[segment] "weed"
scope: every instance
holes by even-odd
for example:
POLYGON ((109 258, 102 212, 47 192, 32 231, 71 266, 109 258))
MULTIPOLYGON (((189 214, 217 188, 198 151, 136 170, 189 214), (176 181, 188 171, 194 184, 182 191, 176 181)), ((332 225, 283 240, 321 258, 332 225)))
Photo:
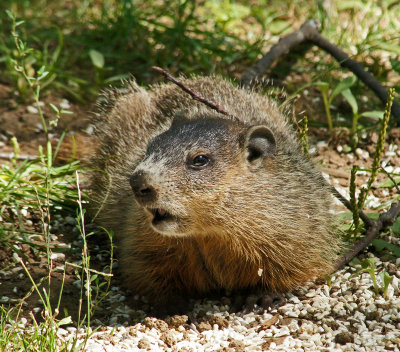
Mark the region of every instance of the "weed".
POLYGON ((369 274, 372 280, 373 284, 373 289, 376 295, 382 294, 385 299, 389 298, 388 297, 388 289, 394 278, 385 271, 382 271, 379 276, 381 281, 381 287, 379 284, 375 273, 376 271, 375 262, 373 258, 366 258, 361 263, 361 268, 356 271, 353 275, 353 277, 365 272, 369 274))
POLYGON ((302 127, 300 131, 300 140, 303 146, 304 153, 307 155, 309 155, 309 150, 308 135, 308 117, 306 116, 304 116, 302 123, 302 127))
MULTIPOLYGON (((20 38, 16 28, 24 23, 18 22, 12 13, 8 11, 7 15, 12 21, 12 27, 17 59, 12 59, 14 70, 20 74, 26 82, 27 87, 33 98, 41 119, 46 139, 46 147, 39 146, 39 157, 34 160, 25 160, 19 166, 17 160, 19 152, 19 146, 17 140, 13 139, 14 151, 14 157, 12 167, 3 166, 0 175, 0 215, 3 220, 0 226, 0 241, 14 250, 23 257, 14 244, 19 243, 25 243, 38 250, 46 251, 48 273, 37 284, 23 260, 19 257, 19 263, 23 268, 32 285, 32 289, 24 299, 14 309, 16 315, 12 317, 2 306, 0 333, 0 349, 17 348, 24 346, 25 350, 46 351, 67 350, 78 350, 84 348, 89 335, 87 334, 78 347, 78 335, 73 341, 63 342, 58 338, 57 332, 60 327, 72 323, 71 317, 67 316, 62 319, 58 318, 65 277, 65 267, 63 274, 63 280, 58 295, 58 302, 55 307, 50 303, 51 291, 51 277, 55 270, 52 258, 52 252, 59 250, 52 245, 50 227, 52 210, 57 207, 74 210, 78 205, 77 214, 78 226, 83 240, 82 261, 81 265, 83 282, 85 289, 81 296, 86 298, 87 305, 85 315, 78 320, 78 327, 90 326, 91 317, 94 311, 94 305, 108 293, 100 291, 100 288, 109 288, 111 272, 91 274, 84 222, 84 214, 77 170, 80 164, 76 161, 59 167, 53 164, 56 155, 53 151, 49 136, 49 125, 56 125, 62 114, 67 113, 51 103, 51 107, 55 115, 48 123, 43 113, 40 97, 42 80, 49 74, 44 67, 31 74, 26 67, 26 59, 31 50, 20 38), (39 324, 33 315, 31 316, 34 323, 31 328, 17 326, 23 302, 35 291, 43 305, 42 320, 39 324), (40 220, 41 228, 40 236, 44 235, 44 243, 39 245, 32 242, 32 235, 37 233, 29 231, 25 228, 24 216, 35 211, 40 220), (96 281, 96 302, 92 301, 92 281, 96 281), (99 277, 107 276, 107 281, 101 284, 99 277), (15 226, 15 216, 19 220, 15 226), (71 187, 76 182, 77 187, 71 187), (48 282, 45 288, 43 282, 48 282), (10 330, 5 326, 11 326, 10 330)), ((61 140, 56 149, 58 150, 61 140)))
POLYGON ((351 76, 346 78, 342 81, 331 91, 329 83, 325 82, 315 82, 314 85, 320 88, 322 95, 324 104, 325 112, 327 117, 328 127, 330 132, 334 131, 333 130, 333 122, 331 114, 330 109, 331 104, 334 98, 344 91, 348 89, 355 83, 356 79, 354 76, 351 76))
POLYGON ((381 123, 381 129, 380 129, 374 157, 373 161, 371 174, 368 180, 366 187, 362 188, 359 196, 358 203, 358 208, 361 209, 363 208, 365 201, 370 190, 371 186, 375 179, 380 166, 381 157, 383 152, 386 133, 390 117, 391 109, 392 104, 394 96, 394 89, 390 89, 388 99, 385 109, 384 116, 381 123))
POLYGON ((381 111, 366 111, 362 113, 359 113, 359 109, 357 101, 349 87, 341 92, 342 96, 344 97, 351 107, 353 115, 352 120, 352 125, 350 131, 350 137, 353 151, 357 147, 358 141, 358 137, 357 133, 359 128, 358 122, 360 117, 367 117, 373 119, 382 119, 384 113, 381 111))
MULTIPOLYGON (((381 126, 375 152, 372 168, 370 171, 371 173, 366 186, 361 189, 358 199, 356 197, 356 188, 355 183, 356 173, 359 169, 354 165, 351 172, 350 187, 350 202, 352 206, 353 225, 349 230, 350 237, 355 238, 361 226, 360 225, 359 210, 363 209, 367 197, 373 183, 380 168, 380 162, 383 151, 386 132, 388 125, 393 100, 394 90, 391 88, 385 110, 384 116, 381 122, 381 126), (354 232, 351 235, 350 231, 354 232)), ((382 293, 385 298, 387 298, 388 287, 394 278, 385 272, 381 272, 381 280, 383 284, 382 290, 379 288, 375 274, 375 264, 372 258, 364 260, 361 264, 362 268, 356 272, 356 275, 363 272, 368 272, 372 279, 375 293, 377 294, 382 293)), ((377 250, 389 249, 395 255, 400 257, 400 248, 388 242, 376 238, 372 243, 377 250)), ((393 186, 397 184, 392 177, 388 174, 390 181, 393 181, 393 186)), ((370 215, 376 217, 378 214, 372 214, 370 215)), ((391 202, 395 201, 393 198, 391 202)), ((396 225, 398 221, 394 224, 396 225)))
POLYGON ((359 227, 359 210, 362 210, 364 206, 369 192, 378 172, 380 168, 380 162, 383 151, 386 132, 388 126, 393 98, 394 91, 395 90, 391 89, 389 95, 388 102, 387 102, 383 119, 381 121, 381 127, 379 133, 377 144, 375 149, 375 153, 371 170, 369 170, 371 173, 366 186, 361 189, 359 196, 357 201, 356 196, 356 188, 355 184, 356 172, 360 170, 357 166, 354 165, 351 172, 350 187, 350 201, 352 205, 353 213, 354 232, 357 234, 359 227))

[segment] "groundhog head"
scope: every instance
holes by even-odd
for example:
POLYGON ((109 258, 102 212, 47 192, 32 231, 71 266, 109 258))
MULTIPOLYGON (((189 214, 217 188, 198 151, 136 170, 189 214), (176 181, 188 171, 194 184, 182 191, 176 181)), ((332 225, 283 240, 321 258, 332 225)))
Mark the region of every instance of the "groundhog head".
MULTIPOLYGON (((145 156, 137 166, 130 178, 130 183, 136 200, 154 230, 162 234, 170 236, 183 236, 207 232, 214 226, 213 222, 208 223, 206 219, 197 219, 208 213, 213 212, 217 205, 222 204, 228 195, 230 182, 237 183, 232 178, 255 172, 265 166, 265 160, 274 156, 276 149, 276 144, 274 136, 270 129, 263 125, 249 126, 242 123, 210 116, 195 119, 176 118, 168 130, 152 139, 148 144, 145 156)), ((219 226, 224 225, 218 222, 219 226)))

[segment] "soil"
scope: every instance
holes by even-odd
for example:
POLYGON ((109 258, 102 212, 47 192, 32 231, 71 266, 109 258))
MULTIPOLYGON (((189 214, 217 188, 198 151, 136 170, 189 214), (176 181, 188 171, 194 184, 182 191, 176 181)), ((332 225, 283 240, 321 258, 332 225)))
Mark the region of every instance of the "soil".
MULTIPOLYGON (((60 213, 52 215, 53 221, 58 219, 58 226, 53 226, 52 247, 66 250, 60 253, 53 251, 52 267, 57 269, 51 275, 51 288, 47 283, 48 264, 46 252, 34 248, 26 244, 21 244, 19 255, 9 248, 0 248, 0 303, 15 305, 32 290, 32 283, 20 263, 18 257, 23 259, 34 282, 38 283, 45 278, 42 284, 50 294, 53 305, 58 301, 62 284, 64 281, 59 318, 70 315, 75 321, 78 317, 79 305, 84 306, 85 302, 80 303, 81 291, 77 283, 76 266, 66 265, 65 274, 63 269, 66 262, 79 264, 82 252, 82 242, 71 215, 60 213)), ((38 155, 38 146, 44 144, 45 140, 40 118, 33 104, 20 102, 9 86, 0 83, 0 163, 6 163, 8 154, 12 152, 11 137, 15 136, 20 144, 20 158, 24 158, 38 155)), ((323 172, 329 175, 332 184, 341 188, 349 188, 350 168, 355 164, 362 168, 371 167, 377 133, 373 132, 360 141, 359 148, 353 153, 344 153, 342 146, 348 142, 348 135, 338 133, 336 138, 331 138, 325 129, 310 128, 310 145, 313 159, 320 164, 323 172)), ((55 144, 63 130, 67 130, 69 134, 76 133, 78 149, 81 142, 79 138, 90 139, 90 113, 94 106, 85 106, 71 103, 60 97, 49 94, 43 98, 45 116, 55 116, 48 104, 61 105, 73 113, 64 116, 59 122, 57 127, 51 130, 51 138, 55 144)), ((400 128, 394 128, 388 133, 383 160, 386 165, 395 168, 400 164, 400 128)), ((91 252, 91 269, 102 270, 109 263, 108 256, 103 254, 107 249, 108 238, 97 237, 88 241, 91 252)), ((37 292, 32 292, 24 301, 21 314, 31 320, 31 311, 36 319, 41 319, 41 305, 37 292)), ((379 199, 380 204, 393 198, 396 189, 374 188, 371 194, 379 199)), ((311 111, 312 105, 307 97, 299 99, 297 110, 305 108, 307 116, 321 115, 321 104, 315 104, 319 110, 311 111)), ((40 223, 39 214, 30 214, 32 229, 40 223)), ((358 186, 365 184, 368 177, 368 173, 356 177, 358 186)), ((378 185, 386 179, 385 174, 378 174, 375 184, 378 185)), ((121 280, 118 276, 113 278, 112 285, 120 286, 121 280)), ((337 205, 337 210, 344 210, 343 206, 337 205)), ((103 316, 99 312, 98 319, 102 320, 103 316)))

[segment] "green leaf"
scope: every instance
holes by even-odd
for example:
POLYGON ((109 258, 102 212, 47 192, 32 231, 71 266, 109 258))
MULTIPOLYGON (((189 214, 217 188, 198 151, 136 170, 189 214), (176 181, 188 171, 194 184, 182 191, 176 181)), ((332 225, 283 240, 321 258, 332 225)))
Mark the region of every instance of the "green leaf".
POLYGON ((400 46, 391 43, 385 42, 381 42, 377 44, 377 47, 386 51, 392 52, 398 55, 400 55, 400 46))
POLYGON ((69 316, 67 317, 62 319, 56 324, 59 326, 70 324, 72 323, 72 319, 71 316, 69 316))
POLYGON ((380 214, 378 213, 366 213, 366 214, 368 217, 369 218, 373 220, 377 220, 378 219, 380 214))
POLYGON ((400 61, 397 59, 390 59, 390 64, 391 62, 392 69, 398 72, 400 72, 400 61))
POLYGON ((348 88, 341 92, 341 93, 343 96, 347 101, 351 107, 353 112, 353 115, 357 115, 358 113, 358 105, 356 100, 350 89, 348 88))
POLYGON ((381 251, 385 249, 387 249, 391 251, 395 256, 400 257, 400 248, 397 246, 393 244, 380 239, 375 239, 370 243, 377 249, 375 250, 381 251))
POLYGON ((366 6, 362 1, 352 0, 342 0, 338 2, 336 6, 339 11, 346 10, 353 10, 357 9, 362 10, 366 8, 366 6))
POLYGON ((38 81, 46 77, 49 73, 50 72, 46 71, 42 73, 41 74, 37 79, 38 81))
POLYGON ((361 265, 361 261, 356 257, 354 257, 350 262, 350 263, 352 266, 361 265))
POLYGON ((61 112, 59 110, 54 104, 51 103, 49 104, 53 111, 57 113, 61 112))
POLYGON ((329 89, 329 84, 326 82, 316 82, 315 81, 314 86, 319 87, 322 93, 327 94, 329 89))
POLYGON ((92 49, 90 50, 89 51, 89 55, 92 62, 95 67, 100 68, 100 69, 104 67, 104 58, 103 54, 93 49, 92 49))
MULTIPOLYGON (((379 184, 378 188, 390 188, 394 187, 394 184, 392 180, 388 178, 383 182, 380 184, 379 184)), ((394 180, 399 186, 400 182, 400 176, 397 176, 393 177, 394 180)))
POLYGON ((60 112, 62 114, 73 114, 74 112, 67 110, 62 109, 60 112))
POLYGON ((330 97, 330 101, 332 101, 334 97, 341 93, 352 86, 353 86, 356 81, 356 77, 354 76, 349 76, 351 77, 347 77, 340 82, 335 88, 332 93, 330 97))
POLYGON ((352 213, 348 212, 343 212, 335 215, 335 220, 339 222, 343 222, 347 220, 351 220, 353 217, 352 213))
POLYGON ((383 283, 383 295, 385 299, 387 299, 388 289, 389 285, 392 284, 393 280, 393 276, 390 275, 385 271, 381 273, 380 276, 383 283))
POLYGON ((110 83, 116 81, 120 81, 125 79, 129 79, 131 76, 130 74, 126 73, 125 74, 121 74, 110 77, 104 80, 105 83, 110 83))
POLYGON ((396 221, 391 227, 392 231, 397 234, 400 234, 400 217, 398 217, 396 221))
POLYGON ((290 27, 289 23, 283 20, 276 20, 274 21, 268 25, 268 28, 271 33, 275 35, 281 34, 282 32, 290 27))
POLYGON ((384 115, 384 112, 382 111, 368 111, 360 114, 360 116, 376 119, 382 119, 384 115))
POLYGON ((364 259, 361 263, 361 266, 364 268, 374 268, 375 266, 375 262, 373 258, 368 258, 364 259))
POLYGON ((12 15, 11 11, 7 10, 5 10, 8 17, 12 20, 16 19, 15 18, 13 14, 12 15))
POLYGON ((352 149, 348 144, 344 144, 346 145, 343 145, 343 153, 347 153, 346 154, 351 152, 352 150, 352 149))

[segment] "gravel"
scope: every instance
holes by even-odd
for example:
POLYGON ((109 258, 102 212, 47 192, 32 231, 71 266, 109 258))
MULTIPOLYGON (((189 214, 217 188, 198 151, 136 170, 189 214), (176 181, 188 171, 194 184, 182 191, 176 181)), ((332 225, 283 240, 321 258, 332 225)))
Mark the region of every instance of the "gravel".
MULTIPOLYGON (((102 327, 90 335, 85 348, 87 352, 151 351, 272 351, 399 351, 400 341, 400 270, 394 271, 393 282, 389 287, 387 300, 381 296, 375 296, 372 289, 373 283, 368 273, 353 275, 357 268, 349 266, 337 272, 331 279, 331 285, 310 283, 303 287, 286 295, 287 303, 276 309, 266 312, 256 305, 251 312, 229 313, 230 297, 225 297, 218 300, 196 300, 193 310, 186 315, 169 317, 164 320, 147 317, 143 311, 135 311, 125 304, 124 293, 115 286, 102 307, 110 312, 108 323, 96 321, 102 327)), ((383 263, 378 258, 374 258, 378 270, 398 269, 400 261, 383 263)), ((61 340, 68 340, 74 338, 75 330, 59 328, 58 335, 61 340)), ((84 341, 85 335, 82 329, 79 343, 84 341)))
MULTIPOLYGON (((193 310, 184 315, 170 317, 163 320, 147 316, 145 312, 131 307, 150 307, 144 298, 136 296, 131 297, 117 286, 113 286, 108 296, 97 309, 99 318, 92 321, 92 327, 96 329, 88 334, 84 328, 78 331, 73 327, 61 327, 57 329, 58 343, 72 341, 77 335, 85 351, 93 352, 144 351, 169 351, 173 352, 206 351, 375 351, 400 351, 400 258, 394 259, 387 258, 383 261, 369 253, 367 254, 374 259, 377 273, 384 270, 393 276, 393 283, 389 286, 386 298, 374 295, 372 278, 368 273, 356 274, 358 267, 348 266, 334 274, 330 280, 330 285, 310 283, 286 295, 286 303, 276 309, 265 311, 255 304, 251 310, 231 313, 231 307, 235 301, 235 295, 222 297, 218 300, 195 300, 193 310)), ((29 321, 21 319, 17 324, 17 328, 30 330, 29 321)), ((386 235, 385 240, 400 247, 400 238, 386 235)), ((55 260, 61 261, 65 260, 63 253, 53 253, 55 260)), ((0 304, 8 303, 11 298, 0 294, 0 304)), ((6 277, 13 271, 22 268, 17 267, 3 273, 6 277)), ((81 288, 81 281, 77 279, 74 284, 77 288, 81 288)), ((377 275, 378 285, 382 287, 381 278, 377 275)), ((40 313, 41 308, 33 308, 34 313, 40 313)), ((98 261, 102 259, 99 251, 95 251, 99 257, 98 261)), ((15 251, 13 260, 18 261, 15 251)), ((257 302, 258 297, 253 297, 253 302, 257 302)))

